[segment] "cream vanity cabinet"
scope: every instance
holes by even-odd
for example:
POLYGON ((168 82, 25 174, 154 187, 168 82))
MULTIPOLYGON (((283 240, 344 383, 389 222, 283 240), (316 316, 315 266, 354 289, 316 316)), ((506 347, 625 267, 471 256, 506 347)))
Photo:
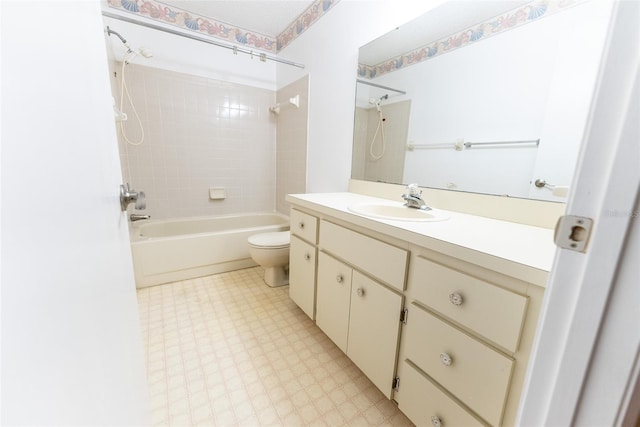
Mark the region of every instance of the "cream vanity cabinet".
POLYGON ((391 399, 400 329, 400 316, 403 299, 401 291, 404 287, 408 254, 405 250, 329 222, 321 220, 320 227, 317 282, 316 323, 327 334, 387 397, 391 399))
POLYGON ((458 425, 512 425, 515 415, 542 294, 542 289, 534 285, 421 248, 413 250, 406 294, 408 312, 406 322, 403 328, 398 370, 399 386, 394 396, 401 410, 417 425, 453 426, 458 425))
POLYGON ((318 221, 317 217, 295 209, 291 209, 290 216, 290 229, 291 233, 290 246, 289 285, 289 296, 311 319, 315 319, 316 266, 317 248, 316 250, 318 221))
MULTIPOLYGON (((400 409, 415 425, 450 426, 514 426, 548 271, 510 260, 508 247, 499 257, 472 247, 484 248, 492 245, 475 242, 472 231, 485 226, 502 236, 520 232, 519 225, 474 217, 454 218, 443 224, 454 236, 468 235, 470 247, 449 243, 446 233, 430 237, 431 230, 444 229, 424 224, 424 234, 412 231, 416 226, 391 225, 351 215, 343 206, 362 200, 361 196, 347 195, 341 206, 339 195, 306 195, 291 198, 302 203, 292 211, 291 274, 291 296, 307 313, 314 312, 317 324, 354 362, 387 397, 396 401, 400 409), (309 219, 316 220, 312 236, 307 235, 309 219), (306 284, 303 293, 295 290, 301 282, 306 284), (304 199, 325 200, 327 204, 308 202, 304 199), (460 233, 466 226, 471 233, 460 233)), ((553 251, 551 233, 523 228, 523 234, 534 233, 530 240, 517 240, 517 249, 523 248, 529 241, 542 251, 553 251)))

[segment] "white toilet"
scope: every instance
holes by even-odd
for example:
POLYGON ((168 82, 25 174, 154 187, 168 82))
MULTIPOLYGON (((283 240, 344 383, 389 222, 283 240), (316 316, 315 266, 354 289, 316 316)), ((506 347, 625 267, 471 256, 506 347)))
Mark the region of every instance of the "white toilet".
POLYGON ((253 235, 248 238, 249 250, 252 259, 258 264, 265 268, 264 282, 271 287, 283 286, 288 284, 288 274, 290 235, 290 231, 282 231, 280 232, 274 232, 262 233, 253 235))

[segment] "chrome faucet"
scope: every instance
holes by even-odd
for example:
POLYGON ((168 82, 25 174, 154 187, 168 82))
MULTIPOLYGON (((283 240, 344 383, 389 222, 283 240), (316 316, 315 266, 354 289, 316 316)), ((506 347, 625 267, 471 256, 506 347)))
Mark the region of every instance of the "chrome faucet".
POLYGON ((128 183, 125 185, 120 185, 120 201, 121 209, 123 212, 127 210, 128 205, 135 202, 135 210, 143 210, 146 208, 145 193, 141 191, 139 192, 131 189, 128 183))
POLYGON ((425 202, 421 197, 422 191, 418 189, 418 185, 414 183, 407 186, 407 193, 403 194, 402 198, 407 202, 403 205, 408 207, 423 210, 431 210, 431 208, 427 206, 425 202))
POLYGON ((150 215, 132 214, 130 216, 130 221, 133 222, 134 222, 142 220, 146 220, 150 219, 150 215))

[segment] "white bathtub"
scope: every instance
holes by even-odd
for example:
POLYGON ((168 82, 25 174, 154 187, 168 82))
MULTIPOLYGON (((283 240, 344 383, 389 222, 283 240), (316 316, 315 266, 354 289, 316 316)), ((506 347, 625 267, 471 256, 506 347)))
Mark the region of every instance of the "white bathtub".
POLYGON ((249 236, 257 233, 289 230, 289 220, 286 216, 274 213, 255 213, 213 217, 199 217, 170 220, 159 220, 141 221, 134 223, 131 229, 131 241, 135 278, 137 287, 143 287, 250 267, 257 265, 250 257, 247 240, 249 236))

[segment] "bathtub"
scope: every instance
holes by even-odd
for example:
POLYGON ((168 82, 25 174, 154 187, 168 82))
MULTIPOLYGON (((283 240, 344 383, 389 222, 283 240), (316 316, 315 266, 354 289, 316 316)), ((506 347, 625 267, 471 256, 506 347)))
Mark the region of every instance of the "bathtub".
POLYGON ((229 216, 199 217, 169 220, 161 220, 139 221, 132 224, 130 235, 136 286, 143 287, 192 278, 250 267, 257 265, 250 257, 247 240, 249 236, 258 233, 289 230, 289 218, 278 213, 255 213, 229 216))

